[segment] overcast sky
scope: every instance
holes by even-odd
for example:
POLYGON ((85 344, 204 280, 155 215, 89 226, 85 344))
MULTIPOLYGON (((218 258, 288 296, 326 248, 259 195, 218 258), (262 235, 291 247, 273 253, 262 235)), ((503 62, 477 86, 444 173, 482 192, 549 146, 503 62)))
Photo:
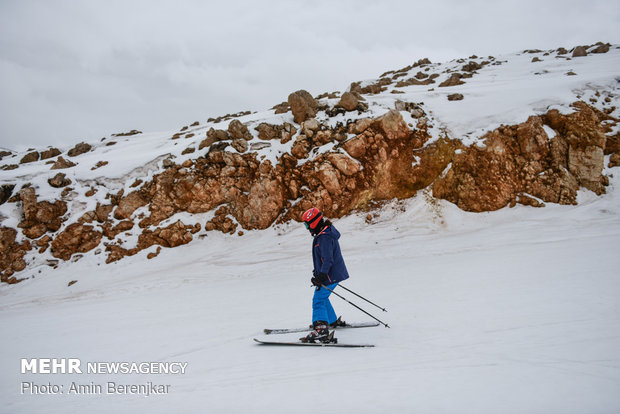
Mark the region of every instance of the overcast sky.
POLYGON ((352 81, 375 78, 387 70, 398 69, 427 56, 434 62, 475 55, 496 55, 532 48, 547 49, 606 41, 620 44, 620 0, 430 1, 335 1, 240 1, 142 0, 61 1, 0 0, 0 147, 22 150, 28 147, 67 146, 83 140, 96 140, 114 133, 136 129, 144 131, 172 130, 197 120, 245 110, 262 110, 284 101, 292 90, 305 89, 314 95, 328 91, 344 91, 352 81))

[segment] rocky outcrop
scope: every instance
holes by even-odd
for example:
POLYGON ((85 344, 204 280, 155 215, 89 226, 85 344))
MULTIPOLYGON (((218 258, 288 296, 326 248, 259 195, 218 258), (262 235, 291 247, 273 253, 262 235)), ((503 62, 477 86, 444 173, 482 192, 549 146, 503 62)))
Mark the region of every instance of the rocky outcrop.
MULTIPOLYGON (((610 155, 610 162, 620 158, 620 138, 606 136, 615 120, 580 101, 574 104, 575 112, 567 115, 554 110, 518 125, 503 126, 485 135, 483 146, 465 147, 459 139, 442 138, 430 143, 423 103, 397 102, 396 108, 377 118, 365 118, 343 125, 323 123, 312 116, 301 121, 296 129, 290 122, 279 125, 262 123, 255 127, 260 141, 247 148, 251 135, 247 127, 237 120, 231 121, 226 130, 209 129, 206 136, 208 150, 178 165, 171 156, 162 162, 164 168, 147 179, 132 177, 132 193, 121 190, 106 196, 107 204, 97 203, 94 210, 79 213, 81 217, 62 227, 68 204, 62 200, 38 202, 34 187, 24 187, 15 197, 13 186, 2 191, 14 201, 21 201, 23 219, 19 225, 24 235, 33 240, 18 244, 16 230, 0 229, 0 263, 3 281, 15 281, 13 274, 25 268, 24 254, 35 248, 42 252, 49 248, 53 256, 61 260, 77 260, 84 252, 105 250, 106 262, 113 262, 155 246, 173 248, 190 242, 201 229, 241 235, 244 230, 264 229, 274 224, 299 219, 303 211, 312 206, 322 209, 328 217, 340 217, 383 200, 412 197, 421 189, 430 188, 435 197, 445 199, 468 211, 488 211, 517 204, 540 207, 547 203, 574 204, 579 187, 585 187, 599 194, 605 191, 606 180, 603 174, 604 154, 610 155), (253 150, 257 144, 271 146, 275 140, 284 143, 295 140, 276 162, 263 159, 253 150), (187 225, 178 220, 165 225, 177 213, 207 213, 215 210, 214 217, 205 223, 187 225), (137 243, 131 247, 124 246, 122 233, 137 235, 137 243), (418 119, 414 130, 402 119, 401 110, 418 119), (545 126, 556 131, 552 139, 547 135, 545 126)), ((67 184, 66 176, 60 173, 50 179, 50 185, 61 187, 67 184)), ((65 188, 62 198, 70 192, 65 188)))
POLYGON ((288 97, 288 104, 289 104, 294 117, 294 121, 299 124, 306 120, 315 116, 318 108, 318 102, 314 99, 310 93, 304 90, 300 90, 290 94, 288 97))
POLYGON ((67 209, 66 203, 62 201, 55 201, 53 204, 47 201, 37 202, 37 197, 34 188, 27 187, 20 191, 19 196, 22 203, 23 215, 23 219, 17 226, 23 229, 22 231, 28 238, 35 239, 40 237, 48 231, 53 232, 60 230, 62 222, 62 216, 66 213, 67 209))
POLYGON ((64 260, 69 260, 74 253, 85 253, 93 249, 99 245, 102 237, 102 233, 95 230, 92 225, 77 223, 73 223, 55 237, 51 244, 51 252, 54 257, 64 260))
POLYGON ((19 280, 12 275, 16 272, 20 272, 26 268, 26 263, 24 259, 25 254, 29 251, 31 247, 29 242, 27 241, 21 244, 16 242, 17 231, 15 229, 4 227, 0 227, 0 281, 11 284, 12 283, 17 283, 19 280))
POLYGON ((450 170, 433 184, 433 195, 451 201, 464 210, 477 212, 495 210, 515 203, 528 194, 544 201, 562 204, 576 204, 577 189, 581 186, 600 194, 605 191, 606 178, 602 175, 604 159, 603 155, 606 139, 601 122, 607 117, 582 102, 574 103, 577 112, 564 116, 556 110, 551 110, 544 116, 531 117, 522 125, 501 127, 485 136, 485 148, 470 147, 455 155, 450 170), (558 134, 550 140, 543 128, 544 123, 554 129, 558 134))

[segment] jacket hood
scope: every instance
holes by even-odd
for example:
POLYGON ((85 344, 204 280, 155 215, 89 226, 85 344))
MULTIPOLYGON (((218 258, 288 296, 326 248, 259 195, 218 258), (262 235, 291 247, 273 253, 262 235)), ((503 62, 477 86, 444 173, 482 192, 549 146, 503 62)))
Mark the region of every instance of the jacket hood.
POLYGON ((332 225, 330 226, 320 232, 319 235, 323 234, 333 238, 337 241, 339 239, 341 235, 337 229, 332 225))

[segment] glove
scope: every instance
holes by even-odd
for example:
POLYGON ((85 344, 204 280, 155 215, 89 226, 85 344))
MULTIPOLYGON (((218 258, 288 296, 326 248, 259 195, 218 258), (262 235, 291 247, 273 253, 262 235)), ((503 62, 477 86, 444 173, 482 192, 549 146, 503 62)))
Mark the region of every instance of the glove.
POLYGON ((318 272, 315 272, 315 276, 311 278, 311 281, 313 285, 318 287, 319 288, 319 290, 322 285, 326 284, 328 278, 327 274, 318 272))

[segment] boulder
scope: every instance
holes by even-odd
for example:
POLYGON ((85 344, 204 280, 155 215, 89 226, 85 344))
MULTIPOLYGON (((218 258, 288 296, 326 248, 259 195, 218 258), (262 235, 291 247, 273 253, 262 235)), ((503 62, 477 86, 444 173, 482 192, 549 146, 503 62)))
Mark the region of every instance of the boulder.
POLYGON ((314 99, 310 93, 304 90, 299 90, 288 95, 288 102, 290 106, 296 123, 300 124, 306 120, 315 116, 318 108, 318 102, 314 99))
POLYGON ((253 139, 253 137, 246 126, 241 123, 240 121, 235 119, 235 120, 231 121, 228 127, 228 133, 231 139, 236 140, 244 140, 249 141, 253 139))
POLYGON ((63 173, 58 173, 53 177, 47 180, 51 187, 57 188, 61 188, 71 184, 71 180, 67 178, 65 174, 63 173))
POLYGON ((358 99, 355 94, 354 94, 350 92, 345 92, 342 96, 338 104, 338 105, 342 107, 347 111, 352 111, 356 109, 358 104, 358 99))
POLYGON ((70 168, 76 165, 76 164, 68 160, 67 160, 61 156, 59 156, 57 160, 53 165, 51 168, 52 170, 57 169, 63 169, 70 168))
POLYGON ((578 46, 573 50, 572 57, 582 57, 587 56, 587 48, 584 46, 578 46))
POLYGON ((90 151, 93 148, 88 144, 83 142, 78 144, 67 153, 70 157, 74 157, 85 153, 90 151))
POLYGON ((40 155, 37 151, 33 151, 33 152, 28 153, 22 157, 21 161, 20 159, 20 164, 35 162, 39 160, 40 155))
POLYGON ((50 149, 41 152, 41 158, 42 160, 47 159, 60 155, 62 153, 56 148, 48 148, 50 149))

